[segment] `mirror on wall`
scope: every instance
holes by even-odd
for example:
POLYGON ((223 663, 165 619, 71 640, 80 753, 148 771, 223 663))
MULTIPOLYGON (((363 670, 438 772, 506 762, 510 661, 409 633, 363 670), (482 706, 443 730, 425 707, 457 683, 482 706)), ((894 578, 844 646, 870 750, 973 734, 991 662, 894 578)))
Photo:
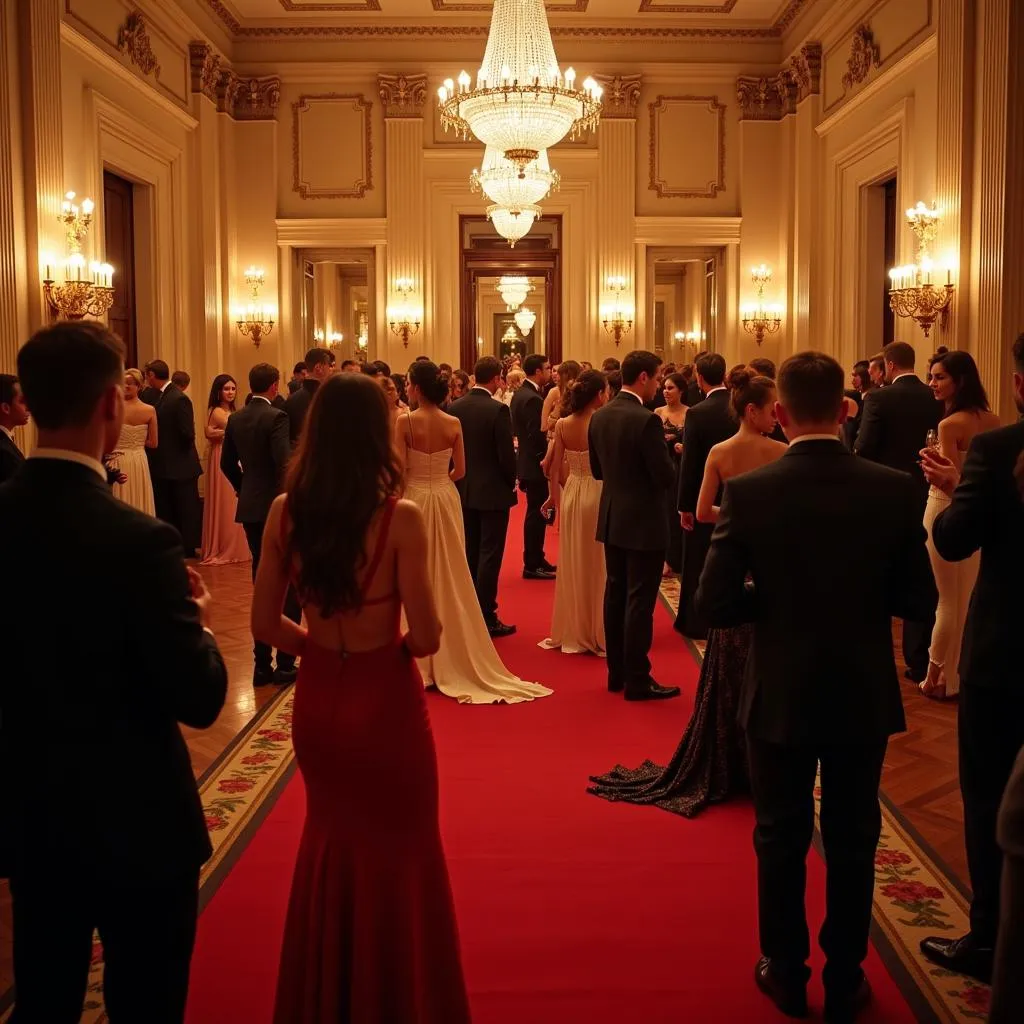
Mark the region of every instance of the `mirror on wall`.
POLYGON ((301 313, 304 348, 318 346, 331 348, 339 360, 373 358, 374 318, 373 253, 350 250, 322 250, 302 253, 302 280, 301 313))
POLYGON ((718 316, 718 288, 721 254, 719 250, 679 249, 648 249, 647 282, 647 313, 654 349, 666 362, 683 363, 692 362, 699 351, 716 351, 718 316))

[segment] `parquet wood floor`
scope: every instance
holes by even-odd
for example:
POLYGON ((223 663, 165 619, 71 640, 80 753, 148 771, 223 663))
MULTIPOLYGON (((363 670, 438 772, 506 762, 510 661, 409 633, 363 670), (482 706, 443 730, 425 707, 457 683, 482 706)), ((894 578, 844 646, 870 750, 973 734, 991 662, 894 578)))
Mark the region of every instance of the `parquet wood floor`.
MULTIPOLYGON (((963 817, 958 785, 956 704, 929 701, 908 683, 903 690, 909 730, 890 742, 883 775, 883 790, 959 880, 967 884, 967 872, 963 841, 963 817)), ((246 565, 207 567, 202 571, 215 600, 211 622, 229 671, 229 690, 225 706, 216 723, 206 731, 184 729, 196 776, 200 776, 267 700, 277 694, 277 687, 252 688, 251 636, 249 632, 250 568, 246 565)), ((12 984, 10 906, 6 883, 0 883, 0 994, 12 984)))

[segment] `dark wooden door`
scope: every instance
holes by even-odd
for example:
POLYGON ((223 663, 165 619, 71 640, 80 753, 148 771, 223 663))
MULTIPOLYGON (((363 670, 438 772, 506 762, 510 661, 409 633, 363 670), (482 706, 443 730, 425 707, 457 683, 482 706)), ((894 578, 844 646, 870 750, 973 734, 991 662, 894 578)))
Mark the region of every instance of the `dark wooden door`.
POLYGON ((126 351, 125 357, 127 367, 138 366, 134 270, 134 220, 132 183, 106 170, 104 176, 104 194, 105 260, 114 267, 114 300, 108 315, 109 326, 123 341, 126 351))

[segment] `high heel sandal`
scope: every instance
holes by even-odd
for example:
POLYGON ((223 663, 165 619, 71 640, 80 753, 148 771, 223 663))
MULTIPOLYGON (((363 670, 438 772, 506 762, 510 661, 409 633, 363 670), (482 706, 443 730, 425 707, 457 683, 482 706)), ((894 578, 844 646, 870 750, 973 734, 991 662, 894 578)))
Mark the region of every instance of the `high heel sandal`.
POLYGON ((943 701, 947 699, 946 692, 946 684, 944 675, 941 668, 936 682, 930 684, 927 678, 919 684, 919 689, 923 696, 936 701, 943 701))

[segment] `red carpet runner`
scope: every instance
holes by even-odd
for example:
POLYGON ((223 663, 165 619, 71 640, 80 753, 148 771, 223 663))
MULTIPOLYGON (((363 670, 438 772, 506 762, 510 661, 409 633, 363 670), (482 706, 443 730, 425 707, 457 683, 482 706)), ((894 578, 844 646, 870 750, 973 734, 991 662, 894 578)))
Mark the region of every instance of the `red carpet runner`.
MULTIPOLYGON (((554 584, 521 580, 521 518, 513 515, 500 593, 501 616, 519 627, 517 636, 498 642, 503 659, 519 676, 555 687, 555 696, 519 706, 466 706, 431 694, 430 707, 440 763, 442 824, 459 918, 464 960, 476 1024, 627 1024, 769 1022, 785 1020, 755 988, 751 974, 758 955, 751 809, 745 801, 717 807, 691 822, 652 808, 612 805, 584 793, 589 773, 670 756, 686 724, 697 679, 696 666, 663 608, 657 609, 653 660, 656 679, 684 687, 680 701, 629 705, 606 692, 603 660, 542 651, 535 644, 547 634, 554 584)), ((286 902, 303 814, 302 780, 296 775, 202 916, 193 965, 189 1024, 260 1024, 270 1020, 286 902)), ((867 965, 876 1000, 864 1019, 874 1024, 902 1024, 916 1019, 873 951, 867 965)), ((824 870, 815 853, 809 859, 808 907, 813 935, 823 913, 824 870)), ((820 954, 810 998, 820 1020, 820 954)))

